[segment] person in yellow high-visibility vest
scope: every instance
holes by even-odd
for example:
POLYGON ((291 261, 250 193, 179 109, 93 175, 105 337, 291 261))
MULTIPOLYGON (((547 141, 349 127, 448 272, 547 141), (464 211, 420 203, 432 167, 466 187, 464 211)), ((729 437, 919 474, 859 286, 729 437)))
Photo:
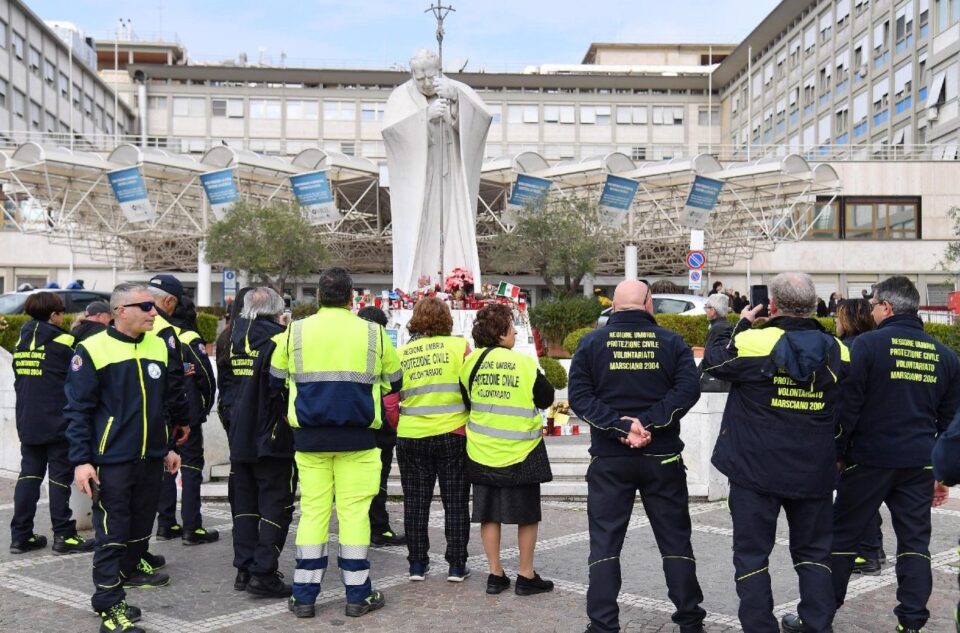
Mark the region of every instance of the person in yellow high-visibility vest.
POLYGON ((506 305, 487 305, 478 312, 472 331, 476 350, 466 359, 459 379, 469 397, 470 410, 467 432, 468 471, 473 484, 474 495, 472 521, 481 524, 481 535, 490 570, 486 590, 488 594, 498 594, 511 585, 500 563, 501 524, 518 524, 519 568, 515 588, 516 595, 529 595, 551 591, 554 583, 540 577, 533 568, 534 551, 541 517, 540 483, 550 480, 551 474, 542 435, 542 421, 538 409, 545 409, 553 403, 554 389, 539 370, 536 360, 512 350, 516 336, 512 312, 506 305))
POLYGON ((407 540, 410 581, 424 580, 429 566, 428 518, 435 485, 438 479, 445 516, 446 558, 449 566, 447 580, 460 583, 471 573, 466 564, 469 535, 469 484, 465 476, 466 442, 464 427, 467 421, 467 410, 460 391, 459 375, 469 348, 464 338, 451 336, 453 321, 448 305, 434 296, 418 301, 408 327, 413 339, 399 350, 404 375, 397 440, 398 458, 404 495, 404 524, 407 540))
POLYGON ((332 507, 335 496, 339 529, 338 565, 346 591, 346 616, 356 617, 385 606, 384 593, 372 589, 367 554, 370 543, 369 507, 379 488, 381 465, 375 432, 382 424, 382 396, 399 390, 403 382, 399 359, 382 326, 359 318, 350 309, 354 287, 349 273, 340 267, 323 271, 319 280, 320 312, 292 324, 290 328, 274 337, 276 347, 270 360, 271 389, 289 389, 288 421, 294 432, 295 459, 300 477, 302 517, 296 535, 297 554, 290 608, 297 617, 315 617, 315 604, 328 563, 327 550, 332 507))

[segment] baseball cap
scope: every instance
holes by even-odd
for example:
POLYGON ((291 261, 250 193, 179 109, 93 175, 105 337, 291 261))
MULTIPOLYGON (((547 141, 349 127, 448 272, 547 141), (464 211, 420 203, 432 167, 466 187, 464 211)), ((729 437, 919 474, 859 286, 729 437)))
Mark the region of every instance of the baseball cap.
POLYGON ((182 284, 175 276, 168 274, 159 274, 150 279, 149 284, 162 290, 175 297, 178 301, 182 300, 183 292, 183 288, 182 284))
POLYGON ((98 314, 111 313, 111 309, 108 303, 104 301, 94 301, 87 305, 84 312, 86 316, 94 316, 98 314))

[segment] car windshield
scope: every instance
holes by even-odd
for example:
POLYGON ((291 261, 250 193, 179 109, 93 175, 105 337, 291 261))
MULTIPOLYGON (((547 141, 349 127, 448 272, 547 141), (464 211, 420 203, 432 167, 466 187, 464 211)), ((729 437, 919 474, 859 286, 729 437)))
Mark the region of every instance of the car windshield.
POLYGON ((0 314, 15 314, 22 313, 25 302, 28 295, 17 293, 9 293, 0 295, 0 314))

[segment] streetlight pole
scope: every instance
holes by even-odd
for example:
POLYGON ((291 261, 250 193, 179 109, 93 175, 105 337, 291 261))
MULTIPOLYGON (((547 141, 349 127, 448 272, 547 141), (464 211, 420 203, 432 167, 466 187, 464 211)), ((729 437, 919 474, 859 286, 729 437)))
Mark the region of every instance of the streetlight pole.
POLYGON ((114 55, 114 95, 113 128, 114 144, 117 145, 119 141, 119 42, 121 29, 125 32, 131 23, 131 19, 118 18, 118 26, 115 39, 114 55))

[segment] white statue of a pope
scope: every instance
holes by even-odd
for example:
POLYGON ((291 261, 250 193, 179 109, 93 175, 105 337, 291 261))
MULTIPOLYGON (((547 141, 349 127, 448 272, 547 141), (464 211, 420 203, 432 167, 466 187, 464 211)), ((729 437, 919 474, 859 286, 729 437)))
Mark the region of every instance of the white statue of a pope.
POLYGON ((410 61, 412 78, 394 90, 387 101, 383 131, 389 172, 393 243, 393 287, 406 291, 414 290, 422 276, 431 276, 433 283, 440 282, 455 268, 462 267, 472 272, 476 287, 480 286, 480 270, 476 238, 476 213, 480 176, 486 138, 492 118, 477 94, 467 85, 442 76, 439 57, 433 51, 419 50, 410 61), (441 226, 443 237, 443 254, 441 259, 441 226))

